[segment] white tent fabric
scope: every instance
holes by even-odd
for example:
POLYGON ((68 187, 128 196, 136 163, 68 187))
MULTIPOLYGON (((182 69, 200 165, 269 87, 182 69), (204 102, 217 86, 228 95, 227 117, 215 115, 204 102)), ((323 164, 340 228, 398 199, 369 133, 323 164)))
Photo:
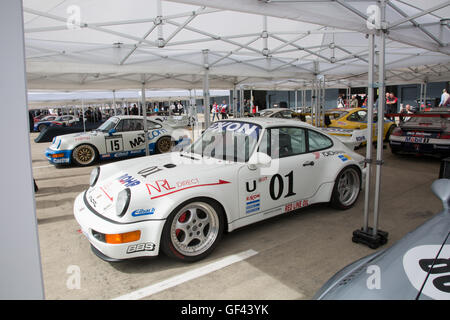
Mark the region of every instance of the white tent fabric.
MULTIPOLYGON (((243 85, 257 89, 294 89, 308 87, 316 75, 325 75, 328 87, 362 86, 367 84, 367 33, 373 32, 367 22, 371 16, 376 16, 375 0, 318 0, 314 1, 296 0, 226 0, 176 0, 172 1, 150 0, 121 1, 117 0, 24 0, 25 39, 28 88, 46 90, 84 90, 88 89, 111 90, 141 88, 143 81, 148 89, 201 89, 206 66, 208 70, 210 88, 227 89, 243 85)), ((438 0, 392 0, 387 2, 388 39, 386 53, 387 84, 413 83, 450 80, 449 18, 450 14, 450 1, 438 0)))

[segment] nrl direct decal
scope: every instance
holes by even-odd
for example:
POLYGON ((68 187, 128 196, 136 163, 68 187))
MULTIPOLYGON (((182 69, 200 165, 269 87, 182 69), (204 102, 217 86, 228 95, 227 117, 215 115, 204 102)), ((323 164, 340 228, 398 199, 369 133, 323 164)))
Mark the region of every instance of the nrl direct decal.
POLYGON ((194 179, 189 179, 173 183, 169 183, 166 179, 161 180, 157 180, 151 183, 146 184, 151 199, 154 199, 166 196, 177 192, 196 187, 203 187, 227 184, 231 183, 231 182, 219 179, 218 182, 203 184, 199 184, 199 178, 192 178, 194 179))

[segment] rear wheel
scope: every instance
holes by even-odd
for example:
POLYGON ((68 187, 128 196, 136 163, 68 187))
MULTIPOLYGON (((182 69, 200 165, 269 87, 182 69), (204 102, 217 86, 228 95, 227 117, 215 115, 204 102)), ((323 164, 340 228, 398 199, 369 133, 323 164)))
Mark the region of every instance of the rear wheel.
POLYGON ((336 179, 332 194, 331 201, 331 205, 335 208, 344 210, 349 208, 353 206, 357 199, 359 195, 361 187, 361 179, 359 170, 355 167, 351 166, 343 169, 338 175, 336 179))
POLYGON ((163 231, 161 239, 161 249, 169 257, 188 262, 197 261, 204 258, 213 251, 223 234, 224 224, 223 212, 218 205, 205 201, 192 201, 178 207, 171 213, 166 222, 163 231))
POLYGON ((159 139, 156 144, 156 151, 159 153, 165 153, 171 151, 172 148, 174 143, 170 137, 169 137, 166 136, 159 139))
POLYGON ((83 144, 78 146, 73 150, 72 155, 72 160, 78 165, 83 166, 87 166, 93 163, 97 160, 98 156, 98 153, 96 149, 92 146, 88 144, 83 144))

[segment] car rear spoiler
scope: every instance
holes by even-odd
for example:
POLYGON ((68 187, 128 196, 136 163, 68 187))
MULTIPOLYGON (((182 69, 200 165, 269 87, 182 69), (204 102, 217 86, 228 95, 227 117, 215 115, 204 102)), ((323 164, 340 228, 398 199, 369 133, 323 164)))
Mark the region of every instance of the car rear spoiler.
POLYGON ((356 147, 367 141, 368 132, 367 129, 357 129, 353 130, 349 129, 333 128, 319 128, 324 132, 331 135, 335 136, 337 138, 348 147, 353 150, 356 147))

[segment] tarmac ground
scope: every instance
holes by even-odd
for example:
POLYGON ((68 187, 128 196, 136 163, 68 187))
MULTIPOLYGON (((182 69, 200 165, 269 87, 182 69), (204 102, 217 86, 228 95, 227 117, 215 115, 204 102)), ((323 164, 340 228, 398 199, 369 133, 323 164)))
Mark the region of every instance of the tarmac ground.
MULTIPOLYGON (((226 234, 213 253, 204 260, 196 263, 187 264, 170 259, 163 255, 153 258, 139 259, 113 263, 105 262, 93 254, 73 215, 74 198, 88 187, 89 176, 93 167, 56 167, 49 164, 44 155, 44 151, 51 143, 34 143, 35 133, 30 133, 33 174, 39 189, 35 196, 43 276, 46 299, 112 299, 130 294, 131 298, 146 299, 238 300, 291 299, 311 299, 319 288, 340 269, 358 259, 374 252, 374 250, 351 241, 353 231, 360 228, 363 223, 364 192, 361 193, 355 206, 345 211, 336 211, 326 204, 314 205, 295 212, 273 218, 226 234), (136 290, 145 289, 136 296, 136 290), (236 260, 232 258, 245 256, 236 260)), ((442 207, 439 199, 433 195, 430 186, 439 175, 440 159, 424 156, 393 155, 388 146, 384 151, 384 164, 382 168, 379 227, 389 233, 388 243, 377 250, 388 247, 440 211, 442 207)), ((365 147, 357 151, 365 155, 365 147)))

